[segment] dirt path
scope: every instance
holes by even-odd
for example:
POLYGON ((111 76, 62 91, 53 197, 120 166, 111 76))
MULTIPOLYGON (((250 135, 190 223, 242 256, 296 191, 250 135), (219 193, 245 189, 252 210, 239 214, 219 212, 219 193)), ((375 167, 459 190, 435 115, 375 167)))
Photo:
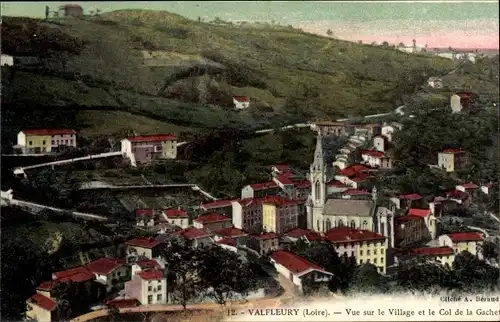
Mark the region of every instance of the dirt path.
MULTIPOLYGON (((297 296, 297 292, 293 283, 285 278, 281 275, 275 278, 280 284, 284 291, 279 297, 268 297, 252 300, 234 302, 223 308, 219 304, 213 303, 205 303, 189 305, 185 308, 189 310, 211 310, 216 312, 218 311, 225 310, 229 307, 233 309, 243 309, 257 307, 268 307, 266 308, 276 307, 289 302, 297 296)), ((137 307, 125 308, 120 308, 120 313, 154 312, 161 312, 182 311, 183 307, 180 305, 156 304, 150 305, 142 305, 137 307)), ((108 309, 102 309, 104 310, 93 311, 75 318, 69 322, 82 322, 91 320, 108 315, 108 309)))

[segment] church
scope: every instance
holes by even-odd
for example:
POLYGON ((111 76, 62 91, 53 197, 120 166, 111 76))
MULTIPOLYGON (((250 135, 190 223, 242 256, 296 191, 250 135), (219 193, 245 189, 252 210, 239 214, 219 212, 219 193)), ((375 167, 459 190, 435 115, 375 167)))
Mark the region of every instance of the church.
POLYGON ((308 199, 307 206, 307 223, 308 229, 323 233, 332 228, 339 227, 346 227, 371 231, 381 234, 387 238, 389 248, 394 247, 394 213, 387 208, 377 204, 377 190, 373 187, 371 200, 339 199, 327 195, 327 184, 331 178, 327 177, 328 170, 325 161, 323 149, 323 141, 321 133, 318 134, 313 163, 310 167, 309 179, 311 183, 311 193, 308 199))

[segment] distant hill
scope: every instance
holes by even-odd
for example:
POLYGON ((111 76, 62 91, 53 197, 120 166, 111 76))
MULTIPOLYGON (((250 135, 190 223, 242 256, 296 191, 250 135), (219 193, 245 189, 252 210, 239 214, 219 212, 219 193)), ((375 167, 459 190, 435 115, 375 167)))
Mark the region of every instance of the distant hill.
POLYGON ((245 127, 265 127, 298 120, 368 114, 390 111, 401 96, 410 92, 432 74, 451 68, 452 63, 447 59, 405 54, 388 47, 364 45, 308 34, 292 28, 262 24, 202 23, 166 12, 135 10, 121 10, 79 20, 67 19, 38 20, 26 18, 2 17, 2 52, 17 57, 16 67, 4 70, 2 81, 3 129, 13 133, 23 126, 47 126, 64 123, 83 131, 87 135, 113 135, 134 130, 141 132, 171 131, 176 132, 224 126, 245 127), (250 96, 252 106, 248 111, 236 112, 231 109, 233 95, 250 96))

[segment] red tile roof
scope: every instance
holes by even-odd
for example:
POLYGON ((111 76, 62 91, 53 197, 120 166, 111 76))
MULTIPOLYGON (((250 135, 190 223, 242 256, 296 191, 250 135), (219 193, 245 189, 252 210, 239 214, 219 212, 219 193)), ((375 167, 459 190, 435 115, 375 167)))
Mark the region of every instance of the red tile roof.
POLYGON ((367 173, 360 173, 356 175, 349 179, 355 182, 362 182, 372 177, 373 176, 367 173))
POLYGON ((404 216, 396 217, 395 219, 397 223, 403 223, 411 221, 422 220, 423 220, 422 217, 418 216, 411 215, 408 215, 404 216))
POLYGON ((275 233, 263 233, 261 234, 252 234, 251 236, 257 239, 263 240, 279 238, 277 237, 279 236, 275 233))
POLYGON ((342 176, 350 177, 362 172, 370 170, 371 168, 367 166, 359 164, 354 164, 349 166, 348 166, 337 173, 337 175, 342 176))
POLYGON ((417 200, 424 198, 419 194, 415 193, 410 193, 412 194, 408 194, 400 195, 397 197, 400 199, 408 200, 412 201, 417 200))
POLYGON ((249 102, 250 98, 247 96, 233 96, 233 99, 239 102, 249 102))
POLYGON ((153 270, 147 270, 137 273, 142 279, 147 280, 158 279, 162 279, 164 278, 164 274, 163 271, 155 269, 151 269, 153 270))
POLYGON ((300 180, 302 181, 298 181, 294 182, 294 187, 298 189, 310 188, 311 186, 311 182, 308 180, 300 180))
POLYGON ((378 240, 382 241, 385 240, 385 237, 377 233, 366 230, 360 230, 352 228, 344 227, 336 227, 338 228, 333 228, 326 232, 325 235, 326 239, 331 242, 345 242, 368 241, 373 241, 378 240))
POLYGON ((367 195, 372 194, 368 191, 363 189, 348 189, 341 194, 346 195, 367 195))
POLYGON ((170 134, 157 134, 155 135, 147 135, 130 137, 126 138, 131 142, 155 142, 164 141, 177 140, 177 136, 170 134))
POLYGON ((267 196, 263 198, 262 203, 263 204, 273 205, 277 207, 282 207, 292 205, 296 205, 298 201, 290 199, 286 199, 282 197, 278 196, 267 196))
POLYGON ((104 257, 91 262, 86 265, 87 268, 92 272, 96 274, 103 275, 107 275, 114 271, 116 269, 124 265, 125 261, 124 260, 106 257, 104 257))
POLYGON ((21 131, 26 135, 59 135, 76 134, 76 131, 72 129, 26 129, 21 131))
POLYGON ((318 233, 317 232, 306 229, 299 228, 295 228, 285 232, 285 234, 284 235, 289 237, 296 238, 305 237, 309 240, 320 240, 324 238, 318 233))
POLYGON ((293 174, 289 172, 285 172, 274 178, 274 180, 276 180, 282 184, 285 185, 292 185, 293 183, 293 182, 290 178, 293 174))
POLYGON ((139 260, 134 263, 139 266, 141 269, 150 268, 159 268, 160 266, 158 262, 155 260, 150 259, 146 260, 139 260))
POLYGON ((40 284, 37 289, 45 291, 49 291, 53 289, 57 284, 62 283, 67 283, 71 282, 76 283, 80 283, 92 280, 95 278, 91 271, 84 267, 79 267, 66 271, 57 272, 53 274, 54 279, 49 281, 45 281, 40 284))
POLYGON ((270 189, 278 187, 276 183, 273 181, 269 181, 267 182, 251 184, 250 183, 250 187, 254 190, 259 190, 270 189))
POLYGON ((154 210, 152 209, 136 209, 135 211, 135 215, 138 216, 153 216, 154 212, 154 210))
POLYGON ((110 300, 109 300, 104 303, 109 307, 123 308, 134 307, 139 306, 140 302, 137 299, 133 298, 118 298, 110 300))
POLYGON ((461 153, 466 152, 462 149, 452 148, 446 148, 448 149, 444 149, 443 148, 442 153, 461 153))
POLYGON ((242 199, 238 202, 240 203, 242 207, 257 206, 261 206, 264 201, 266 200, 265 197, 260 197, 262 198, 248 198, 242 199))
POLYGON ((176 218, 189 218, 188 214, 185 210, 177 209, 167 209, 169 210, 164 210, 164 214, 165 214, 167 218, 175 219, 176 218))
POLYGON ((215 208, 223 207, 227 207, 231 206, 233 201, 237 201, 240 199, 238 198, 233 198, 235 199, 220 200, 212 202, 202 204, 201 207, 207 210, 215 208))
POLYGON ((227 227, 229 228, 224 228, 216 230, 214 233, 215 235, 219 236, 228 237, 232 237, 232 238, 245 236, 249 235, 246 232, 240 229, 232 227, 227 227))
POLYGON ((39 293, 35 294, 29 298, 28 302, 32 304, 35 304, 40 307, 48 311, 52 311, 55 309, 57 305, 55 301, 39 293))
POLYGON ((236 242, 233 238, 224 238, 222 239, 218 241, 217 240, 217 244, 222 244, 234 247, 236 247, 237 243, 236 242))
POLYGON ((453 253, 453 249, 449 247, 427 247, 423 248, 420 248, 410 249, 405 252, 406 255, 413 256, 431 256, 436 255, 434 256, 445 255, 452 255, 453 253))
POLYGON ((278 250, 271 255, 271 258, 277 263, 283 266, 287 269, 294 274, 299 274, 304 273, 311 270, 316 270, 321 271, 327 273, 324 269, 318 265, 311 262, 291 252, 284 250, 278 250))
POLYGON ((225 221, 230 221, 232 220, 228 217, 224 215, 217 213, 209 213, 200 216, 194 219, 194 222, 205 224, 218 222, 225 221))
POLYGON ((384 157, 384 153, 380 151, 372 150, 364 150, 360 152, 363 155, 367 155, 372 157, 379 158, 384 157))
POLYGON ((466 189, 477 189, 478 187, 478 185, 477 185, 472 182, 468 182, 468 183, 461 184, 460 186, 466 189))
POLYGON ((159 242, 153 238, 142 237, 140 238, 135 238, 125 242, 125 244, 132 246, 144 248, 148 248, 149 249, 154 247, 160 244, 160 242, 159 242))
POLYGON ((446 192, 446 197, 453 199, 462 200, 464 200, 468 198, 469 196, 469 194, 465 192, 456 189, 448 192, 446 192))
POLYGON ((327 183, 327 186, 332 187, 348 187, 347 185, 339 181, 335 180, 332 180, 327 183))
POLYGON ((448 237, 454 242, 477 241, 482 241, 483 239, 482 235, 481 233, 471 232, 464 232, 462 233, 455 233, 447 234, 448 237))
POLYGON ((183 230, 173 233, 173 235, 179 235, 189 240, 207 237, 213 235, 212 233, 205 231, 204 230, 191 227, 190 227, 183 230))
POLYGON ((410 208, 408 212, 408 215, 413 216, 421 217, 423 218, 428 216, 431 214, 431 210, 429 209, 424 209, 410 208))
POLYGON ((53 273, 53 279, 58 280, 66 279, 75 282, 81 282, 93 278, 92 274, 86 267, 82 266, 78 266, 70 269, 56 272, 53 273))

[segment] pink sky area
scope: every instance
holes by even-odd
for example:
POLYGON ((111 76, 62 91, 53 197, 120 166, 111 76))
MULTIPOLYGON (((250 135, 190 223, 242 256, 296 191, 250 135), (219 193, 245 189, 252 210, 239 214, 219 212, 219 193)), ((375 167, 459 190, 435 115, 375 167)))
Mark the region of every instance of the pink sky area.
POLYGON ((429 21, 413 22, 409 23, 405 21, 388 20, 370 23, 326 21, 308 21, 303 22, 297 26, 305 31, 325 35, 327 30, 332 29, 333 37, 356 42, 360 40, 366 43, 370 43, 374 42, 381 43, 385 41, 396 45, 402 42, 407 45, 411 45, 414 38, 418 45, 424 46, 426 44, 430 47, 477 48, 491 49, 499 48, 499 21, 483 20, 455 21, 429 21))

